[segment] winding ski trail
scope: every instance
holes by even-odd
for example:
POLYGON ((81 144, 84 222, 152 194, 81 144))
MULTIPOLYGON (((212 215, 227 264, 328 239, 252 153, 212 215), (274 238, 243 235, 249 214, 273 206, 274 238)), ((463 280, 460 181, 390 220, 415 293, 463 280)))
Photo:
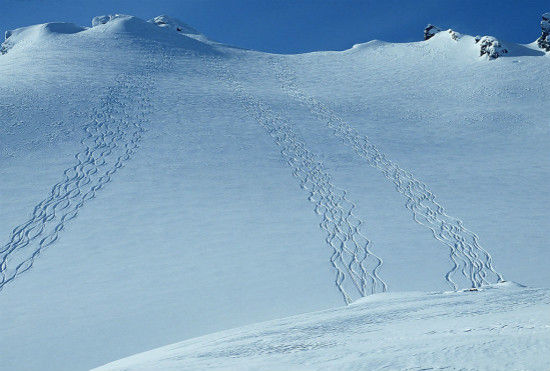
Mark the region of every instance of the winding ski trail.
POLYGON ((475 288, 488 284, 504 281, 502 275, 495 270, 491 255, 479 245, 479 238, 476 234, 465 228, 461 220, 447 214, 444 208, 435 200, 435 196, 426 184, 415 178, 413 174, 403 169, 384 154, 366 137, 361 134, 329 107, 299 88, 295 74, 290 67, 283 59, 270 56, 269 64, 275 72, 283 91, 306 107, 318 119, 326 124, 340 140, 353 149, 355 153, 366 160, 368 164, 380 170, 384 176, 394 184, 397 191, 405 197, 406 201, 405 206, 412 214, 414 221, 428 228, 434 237, 449 248, 452 267, 445 276, 446 280, 455 291, 461 285, 456 281, 460 280, 475 288))
POLYGON ((335 283, 346 304, 350 304, 355 296, 352 292, 356 293, 361 297, 374 293, 387 291, 387 285, 380 277, 378 271, 384 261, 372 252, 372 242, 367 239, 361 231, 362 221, 353 214, 355 204, 348 199, 346 192, 333 184, 329 175, 323 165, 310 150, 288 122, 276 113, 265 103, 250 93, 227 68, 227 61, 218 58, 208 64, 214 68, 221 82, 232 91, 234 96, 249 115, 266 130, 280 150, 281 155, 292 170, 292 174, 299 182, 302 189, 308 192, 308 200, 313 203, 315 213, 321 217, 320 228, 326 232, 325 242, 332 248, 331 264, 336 271, 335 283))
POLYGON ((31 268, 37 256, 58 239, 59 235, 69 221, 74 219, 86 202, 94 198, 97 192, 112 180, 113 175, 129 161, 138 149, 153 108, 149 93, 154 87, 152 71, 156 70, 151 63, 147 63, 140 74, 122 74, 117 77, 113 86, 107 88, 106 95, 100 99, 100 105, 93 108, 89 123, 84 126, 85 135, 81 141, 83 150, 75 154, 76 164, 63 171, 63 179, 54 185, 47 196, 35 206, 28 220, 14 228, 8 241, 0 250, 0 290, 18 276, 31 268))

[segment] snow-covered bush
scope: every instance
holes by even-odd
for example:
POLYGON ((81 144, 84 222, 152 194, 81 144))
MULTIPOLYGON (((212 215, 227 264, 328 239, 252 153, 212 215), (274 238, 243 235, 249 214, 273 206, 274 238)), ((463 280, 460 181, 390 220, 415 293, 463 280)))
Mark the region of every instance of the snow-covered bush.
POLYGON ((542 31, 542 35, 537 39, 537 43, 539 47, 547 51, 548 53, 550 50, 550 13, 546 13, 542 15, 541 27, 542 31))
POLYGON ((428 24, 424 30, 424 40, 427 40, 434 36, 437 33, 442 31, 441 29, 434 25, 430 24, 428 24))
POLYGON ((499 40, 494 37, 490 36, 483 36, 478 41, 476 37, 476 42, 480 47, 480 56, 487 55, 489 59, 495 59, 509 52, 503 47, 499 40))

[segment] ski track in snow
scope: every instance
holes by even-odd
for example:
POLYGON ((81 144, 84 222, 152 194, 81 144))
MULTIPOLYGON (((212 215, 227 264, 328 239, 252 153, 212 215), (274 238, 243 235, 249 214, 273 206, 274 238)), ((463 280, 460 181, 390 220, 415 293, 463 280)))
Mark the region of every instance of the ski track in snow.
POLYGON ((450 286, 455 290, 459 289, 458 279, 464 280, 472 287, 476 288, 484 285, 503 281, 503 276, 494 269, 491 255, 480 246, 478 236, 464 227, 462 221, 447 214, 444 208, 435 200, 435 196, 430 190, 427 185, 414 177, 412 173, 401 168, 378 149, 367 137, 362 135, 336 113, 323 103, 307 94, 298 87, 296 76, 287 63, 281 59, 270 57, 269 64, 275 72, 283 90, 291 97, 295 99, 310 110, 313 115, 328 126, 338 138, 351 148, 370 165, 380 170, 387 179, 394 183, 396 190, 406 198, 406 208, 411 211, 414 221, 430 229, 434 237, 445 245, 449 247, 452 267, 445 277, 450 286))
POLYGON ((330 175, 326 171, 323 165, 312 152, 307 149, 303 141, 286 121, 269 108, 267 104, 248 92, 244 86, 227 70, 225 61, 218 59, 212 65, 218 69, 216 73, 224 84, 231 89, 234 95, 248 114, 260 124, 274 140, 287 164, 291 167, 293 176, 299 180, 301 188, 309 193, 308 200, 315 205, 314 211, 322 218, 320 226, 326 233, 325 241, 331 248, 333 253, 330 259, 332 265, 336 271, 335 283, 347 305, 353 301, 351 292, 356 290, 360 297, 374 293, 387 291, 387 285, 379 276, 378 272, 383 261, 371 251, 372 242, 367 239, 360 230, 362 223, 353 213, 355 204, 348 200, 346 192, 332 184, 330 175))
POLYGON ((94 198, 97 192, 112 180, 112 176, 131 158, 138 148, 145 130, 144 126, 153 109, 149 94, 153 87, 151 72, 152 66, 146 66, 143 74, 134 75, 122 74, 117 77, 113 86, 107 88, 107 93, 100 101, 100 107, 94 107, 90 122, 84 128, 86 135, 80 142, 85 148, 74 156, 77 163, 63 172, 63 179, 52 187, 49 195, 37 204, 28 220, 13 229, 9 240, 0 251, 0 290, 18 276, 31 268, 36 257, 45 249, 53 244, 68 222, 76 217, 86 202, 94 198), (129 103, 138 102, 137 110, 129 103))

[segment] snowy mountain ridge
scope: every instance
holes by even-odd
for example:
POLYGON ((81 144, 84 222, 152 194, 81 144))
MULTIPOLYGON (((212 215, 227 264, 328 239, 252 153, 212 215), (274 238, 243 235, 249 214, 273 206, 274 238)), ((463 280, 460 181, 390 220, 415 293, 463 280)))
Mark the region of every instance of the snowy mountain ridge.
MULTIPOLYGON (((14 30, 5 31, 5 40, 0 48, 3 54, 19 42, 31 42, 41 36, 56 34, 70 34, 89 30, 89 27, 83 27, 70 23, 63 23, 57 22, 19 28, 14 30)), ((115 32, 122 31, 139 33, 145 37, 151 36, 149 32, 155 31, 146 25, 144 21, 134 16, 121 14, 95 16, 91 19, 92 28, 109 23, 115 32)), ((166 15, 161 15, 145 22, 155 24, 161 28, 167 28, 183 35, 207 42, 209 41, 204 35, 184 22, 166 15)), ((495 59, 507 53, 506 49, 501 46, 501 42, 492 36, 474 37, 466 35, 469 41, 473 39, 476 44, 481 40, 480 56, 486 55, 491 59, 495 59), (484 52, 488 45, 493 52, 484 52)), ((456 42, 464 36, 451 29, 443 31, 436 26, 429 24, 424 31, 424 40, 428 40, 439 34, 442 38, 446 35, 456 42)), ((530 49, 536 50, 541 49, 545 50, 544 40, 548 35, 548 13, 542 15, 541 25, 542 31, 542 36, 532 43, 524 46, 530 49)), ((356 48, 365 44, 356 44, 352 48, 356 48)))
POLYGON ((97 16, 92 18, 91 27, 83 27, 70 23, 55 22, 19 28, 14 30, 9 30, 5 32, 5 40, 0 47, 0 51, 4 54, 18 44, 22 45, 39 42, 44 38, 51 38, 57 35, 75 34, 80 32, 103 33, 118 33, 122 32, 131 33, 137 36, 148 38, 155 38, 163 34, 158 32, 159 30, 166 29, 172 30, 184 36, 206 41, 206 37, 190 26, 176 19, 164 15, 158 16, 152 19, 145 21, 130 15, 114 14, 97 16))
MULTIPOLYGON (((547 118, 540 108, 547 103, 550 59, 537 43, 522 45, 444 31, 434 33, 427 41, 398 44, 372 40, 344 51, 278 55, 230 47, 213 41, 179 20, 162 15, 149 21, 125 15, 94 16, 91 29, 67 23, 50 23, 7 31, 0 58, 0 204, 0 232, 7 240, 0 250, 0 332, 12 340, 12 346, 1 354, 0 370, 41 370, 46 363, 56 370, 85 369, 176 341, 258 322, 337 307, 344 302, 365 312, 389 313, 372 322, 382 337, 394 338, 395 329, 385 320, 404 310, 392 297, 409 297, 396 291, 472 290, 455 295, 479 295, 480 301, 464 302, 464 317, 494 301, 512 314, 499 319, 507 328, 521 323, 521 342, 532 335, 537 347, 513 365, 531 360, 536 369, 548 360, 541 355, 549 332, 543 314, 548 307, 547 290, 513 286, 503 278, 546 288, 548 280, 547 220, 550 202, 546 188, 549 175, 547 118), (513 301, 531 309, 537 324, 526 326, 527 316, 511 308, 513 301), (69 354, 58 358, 60 348, 69 354), (28 349, 37 357, 28 360, 28 349)), ((316 341, 327 343, 322 349, 337 349, 342 343, 326 333, 290 348, 283 344, 289 335, 282 328, 260 331, 281 331, 281 338, 256 352, 267 357, 253 362, 235 348, 219 352, 267 367, 272 354, 309 357, 316 341)), ((403 353, 413 367, 451 366, 471 344, 440 362, 403 353)), ((448 294, 441 294, 434 308, 448 308, 432 315, 451 322, 442 332, 457 333, 448 294)), ((508 349, 517 343, 495 324, 484 329, 481 319, 476 331, 498 332, 498 342, 508 349)), ((354 323, 352 309, 339 308, 336 329, 354 323)), ((335 323, 312 313, 311 331, 335 323)), ((406 367, 381 356, 371 367, 406 367)), ((291 357, 283 361, 318 370, 332 363, 309 365, 291 357)), ((491 336, 485 334, 477 349, 491 350, 491 336)), ((405 305, 423 305, 421 293, 405 305)), ((178 358, 195 352, 185 344, 185 352, 169 355, 178 358)), ((405 325, 411 318, 396 316, 397 326, 405 325)), ((459 345, 468 338, 444 338, 459 345)), ((420 335, 412 331, 405 343, 420 335)), ((213 368, 233 367, 223 362, 213 368)), ((165 362, 149 357, 146 362, 165 362)))

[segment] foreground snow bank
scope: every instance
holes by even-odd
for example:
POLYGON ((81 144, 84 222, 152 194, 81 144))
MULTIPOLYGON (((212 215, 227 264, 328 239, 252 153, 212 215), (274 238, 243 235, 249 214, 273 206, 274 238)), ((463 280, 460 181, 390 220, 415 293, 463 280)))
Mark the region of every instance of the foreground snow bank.
POLYGON ((446 293, 420 293, 378 294, 360 300, 350 306, 272 321, 209 335, 171 345, 114 362, 99 368, 94 371, 193 370, 327 370, 431 369, 520 370, 544 370, 550 362, 550 321, 548 317, 550 306, 550 290, 526 288, 512 283, 501 283, 481 290, 446 293))

